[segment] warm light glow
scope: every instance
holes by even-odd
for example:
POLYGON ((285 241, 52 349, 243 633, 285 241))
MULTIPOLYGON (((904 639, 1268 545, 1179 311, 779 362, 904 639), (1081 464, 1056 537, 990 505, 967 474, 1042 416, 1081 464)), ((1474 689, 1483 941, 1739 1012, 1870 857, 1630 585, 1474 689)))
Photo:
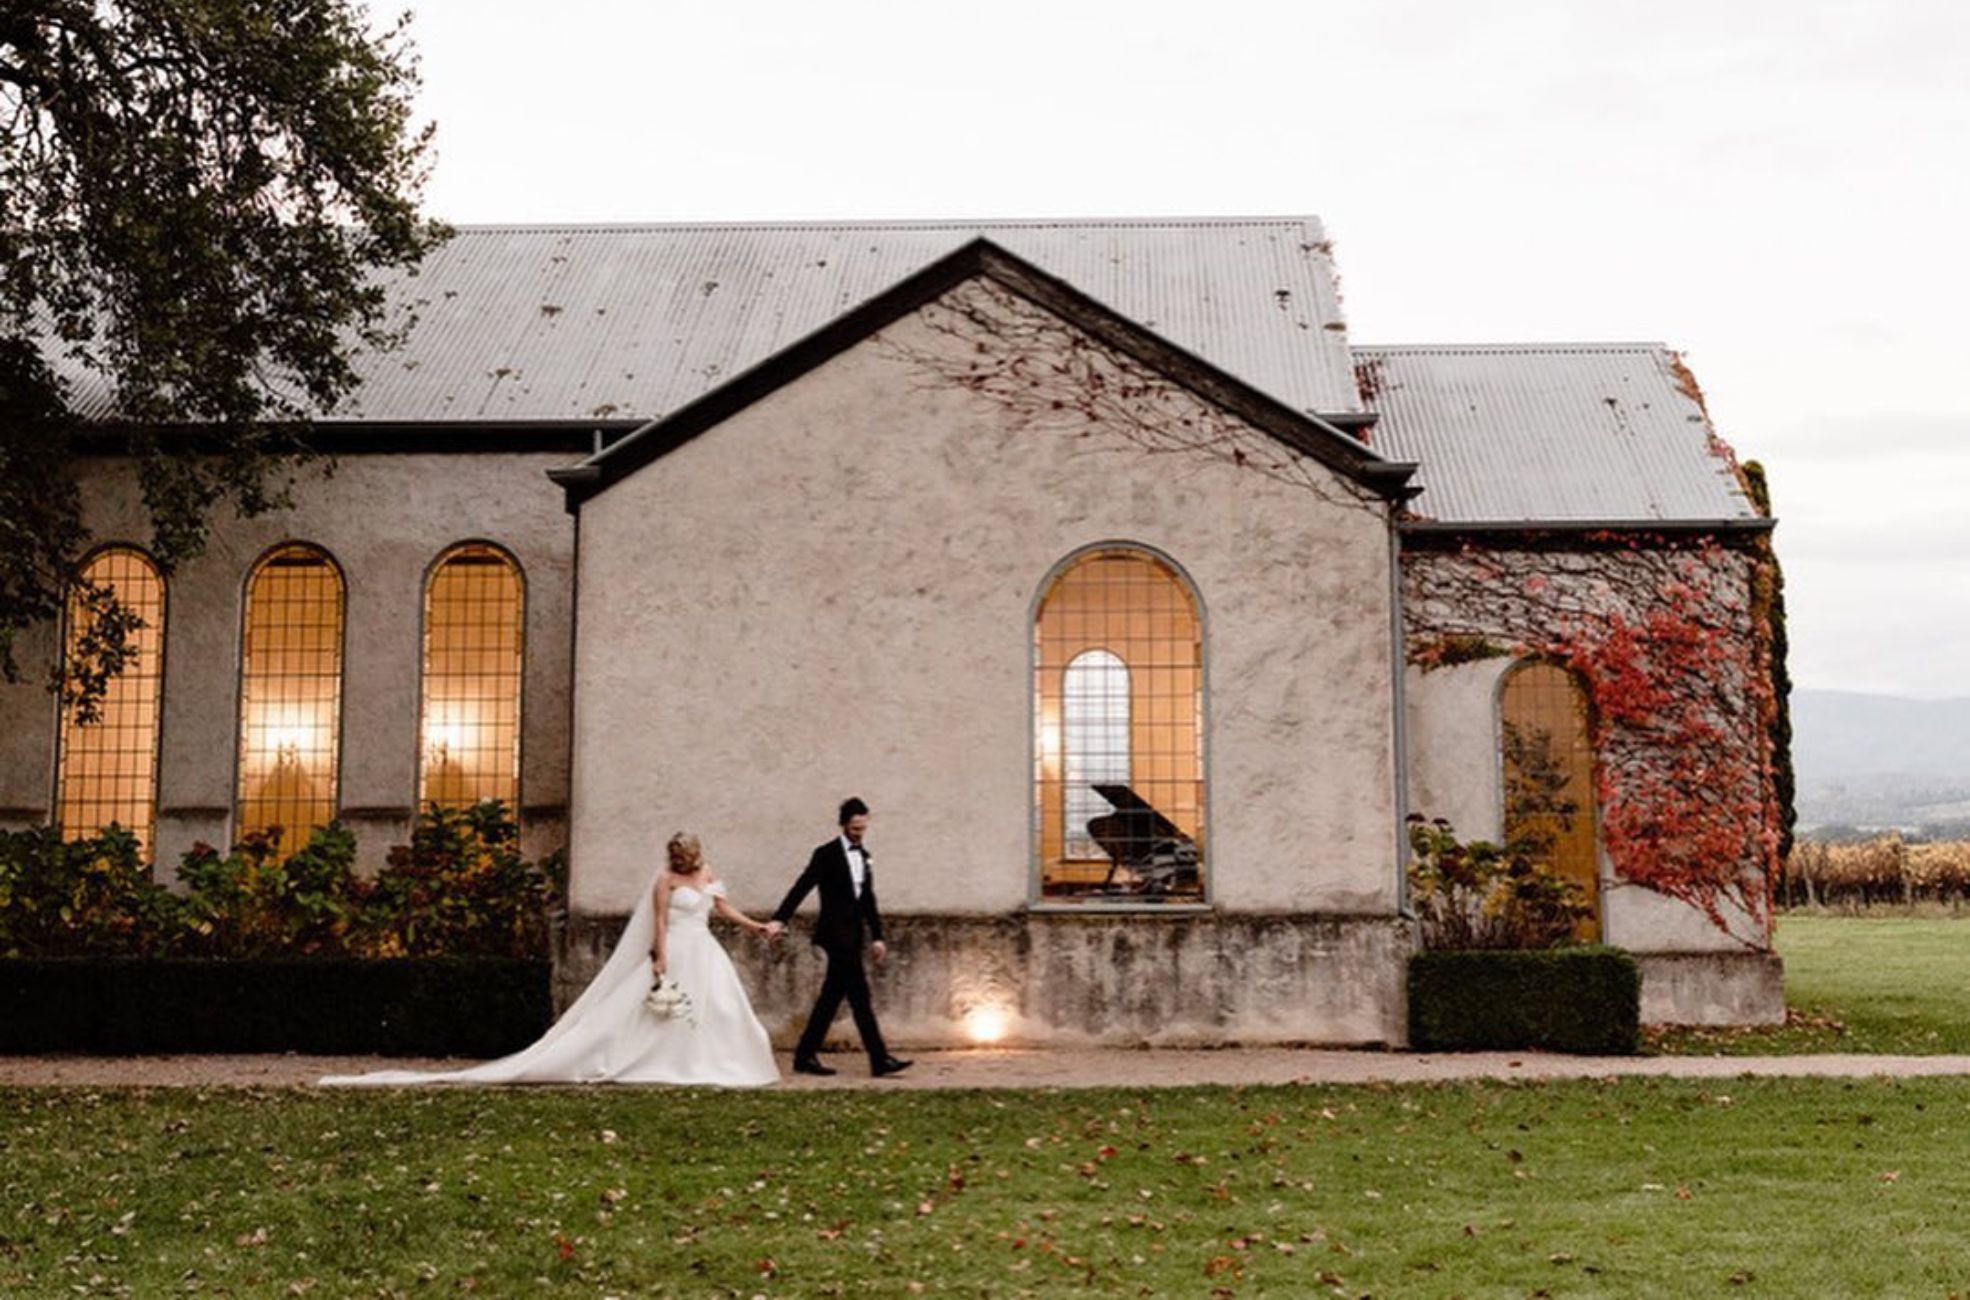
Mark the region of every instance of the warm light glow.
POLYGON ((981 1044, 996 1043, 1004 1037, 1009 1027, 1009 1015, 1005 1009, 996 1005, 984 1004, 975 1007, 965 1015, 964 1024, 967 1035, 975 1042, 981 1044))
POLYGON ((312 752, 320 742, 317 728, 307 726, 296 725, 271 727, 267 732, 267 748, 279 762, 298 762, 303 754, 312 752))
POLYGON ((1048 701, 1041 708, 1039 734, 1042 760, 1046 777, 1050 779, 1057 779, 1061 757, 1061 730, 1058 704, 1048 701))
POLYGON ((325 553, 304 544, 288 544, 271 553, 254 571, 247 585, 242 653, 237 832, 241 837, 280 828, 277 858, 282 860, 306 843, 312 830, 331 821, 336 814, 342 666, 343 586, 339 570, 325 553))
POLYGON ((520 570, 510 555, 486 543, 467 543, 448 550, 432 571, 426 586, 421 710, 423 743, 419 774, 419 802, 460 807, 491 799, 517 807, 523 663, 524 593, 520 570))
POLYGON ((434 723, 426 728, 426 749, 434 760, 441 761, 464 748, 467 725, 463 723, 441 724, 434 723))

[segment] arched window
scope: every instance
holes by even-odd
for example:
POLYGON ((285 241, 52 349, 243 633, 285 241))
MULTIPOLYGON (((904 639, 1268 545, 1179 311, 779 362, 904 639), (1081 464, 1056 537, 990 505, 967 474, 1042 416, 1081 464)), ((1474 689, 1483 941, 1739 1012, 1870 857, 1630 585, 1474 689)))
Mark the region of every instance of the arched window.
POLYGON ((1166 560, 1136 547, 1106 546, 1078 555, 1053 577, 1038 607, 1035 625, 1035 814, 1039 893, 1047 900, 1194 901, 1203 897, 1203 816, 1205 801, 1202 712, 1202 637, 1197 605, 1186 582, 1166 560))
POLYGON ((70 705, 62 709, 58 756, 57 823, 67 839, 87 838, 114 823, 138 837, 146 860, 151 859, 156 800, 166 590, 162 575, 145 553, 127 546, 110 546, 95 553, 82 568, 67 605, 63 643, 72 661, 93 629, 99 612, 86 597, 90 588, 107 591, 139 621, 126 640, 136 653, 109 681, 90 719, 70 705))
MULTIPOLYGON (((1586 695, 1575 676, 1559 665, 1532 659, 1512 667, 1502 682, 1499 706, 1503 825, 1506 842, 1531 842, 1562 875, 1578 884, 1599 913, 1598 842, 1593 752, 1586 695)), ((1582 938, 1596 938, 1598 924, 1588 923, 1582 938)))
POLYGON ((1062 696, 1062 756, 1065 818, 1063 856, 1067 859, 1105 861, 1107 856, 1086 829, 1090 821, 1112 810, 1110 804, 1093 788, 1099 784, 1128 784, 1131 779, 1130 676, 1127 664, 1107 649, 1093 649, 1077 655, 1064 670, 1062 696))
POLYGON ((432 568, 425 592, 419 802, 459 806, 496 799, 514 808, 518 801, 524 596, 522 575, 516 562, 501 549, 476 542, 453 548, 432 568))
POLYGON ((333 820, 337 809, 345 588, 339 568, 327 554, 309 545, 289 543, 263 558, 248 580, 244 620, 239 758, 238 829, 241 836, 280 830, 279 858, 304 845, 313 830, 333 820))

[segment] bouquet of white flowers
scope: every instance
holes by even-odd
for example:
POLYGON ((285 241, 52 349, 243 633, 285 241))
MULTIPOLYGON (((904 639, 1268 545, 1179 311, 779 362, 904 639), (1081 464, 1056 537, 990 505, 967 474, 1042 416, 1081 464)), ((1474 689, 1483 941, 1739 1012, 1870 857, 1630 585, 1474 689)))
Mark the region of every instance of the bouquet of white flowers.
POLYGON ((666 974, 659 977, 645 998, 645 1007, 660 1019, 683 1019, 695 1024, 694 1012, 689 994, 674 980, 666 974))

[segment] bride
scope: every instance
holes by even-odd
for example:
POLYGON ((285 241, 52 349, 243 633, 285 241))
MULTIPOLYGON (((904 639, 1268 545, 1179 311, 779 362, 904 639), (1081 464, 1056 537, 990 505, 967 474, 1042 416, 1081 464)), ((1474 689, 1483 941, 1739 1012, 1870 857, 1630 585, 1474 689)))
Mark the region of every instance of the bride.
POLYGON ((697 837, 681 832, 668 841, 668 862, 637 904, 609 960, 580 997, 537 1042, 513 1055, 454 1072, 387 1071, 322 1078, 324 1086, 382 1086, 435 1083, 560 1083, 605 1082, 760 1086, 780 1080, 770 1043, 728 956, 707 925, 713 910, 755 934, 766 935, 771 927, 750 918, 728 901, 724 882, 710 874, 697 837), (653 996, 652 980, 666 976, 683 995, 653 996))

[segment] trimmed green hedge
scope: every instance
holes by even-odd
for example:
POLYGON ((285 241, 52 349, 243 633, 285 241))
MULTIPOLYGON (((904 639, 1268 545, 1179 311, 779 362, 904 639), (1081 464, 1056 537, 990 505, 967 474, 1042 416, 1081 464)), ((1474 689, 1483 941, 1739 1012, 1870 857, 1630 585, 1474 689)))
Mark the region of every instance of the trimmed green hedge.
POLYGON ((1461 950, 1420 952, 1409 959, 1408 986, 1410 1047, 1417 1050, 1500 1050, 1536 1048, 1583 1054, 1631 1054, 1639 1050, 1640 967, 1626 951, 1602 945, 1534 950, 1461 950))
POLYGON ((548 961, 538 959, 435 957, 407 959, 306 958, 228 961, 162 958, 78 958, 0 960, 0 1054, 64 1051, 94 1053, 227 1052, 294 1052, 493 1057, 532 1043, 552 1021, 548 961))

